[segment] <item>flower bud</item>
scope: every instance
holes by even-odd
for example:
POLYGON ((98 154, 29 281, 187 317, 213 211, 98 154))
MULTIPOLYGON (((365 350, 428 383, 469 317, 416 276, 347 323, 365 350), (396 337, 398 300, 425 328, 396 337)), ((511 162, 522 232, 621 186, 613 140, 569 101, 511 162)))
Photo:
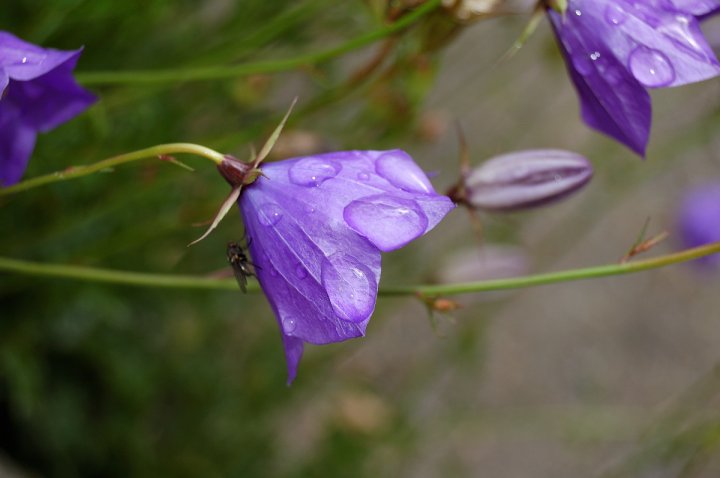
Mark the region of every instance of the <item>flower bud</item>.
POLYGON ((470 172, 464 179, 460 201, 472 207, 492 211, 509 211, 538 206, 563 198, 576 191, 589 182, 592 176, 592 166, 586 158, 575 153, 561 150, 528 150, 505 154, 492 158, 470 172))

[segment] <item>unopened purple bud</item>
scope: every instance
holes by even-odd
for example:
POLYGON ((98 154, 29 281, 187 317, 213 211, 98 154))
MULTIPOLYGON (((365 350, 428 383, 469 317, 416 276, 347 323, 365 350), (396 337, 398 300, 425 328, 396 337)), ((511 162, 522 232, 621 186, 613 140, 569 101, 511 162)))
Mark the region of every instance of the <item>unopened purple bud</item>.
POLYGON ((592 166, 586 158, 575 153, 561 150, 528 150, 505 154, 492 158, 470 172, 465 179, 464 186, 465 202, 475 208, 493 211, 509 211, 538 206, 566 197, 587 184, 592 176, 592 166))
MULTIPOLYGON (((684 245, 688 247, 696 247, 706 244, 720 241, 720 181, 693 188, 684 198, 679 213, 678 225, 684 245)), ((720 266, 720 253, 700 259, 702 264, 720 266)))

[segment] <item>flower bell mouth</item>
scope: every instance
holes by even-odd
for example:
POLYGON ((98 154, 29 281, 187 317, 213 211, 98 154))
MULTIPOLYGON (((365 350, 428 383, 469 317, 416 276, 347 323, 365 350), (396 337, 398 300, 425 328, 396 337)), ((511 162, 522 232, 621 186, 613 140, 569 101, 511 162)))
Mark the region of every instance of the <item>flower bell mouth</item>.
POLYGON ((294 379, 306 343, 325 344, 363 336, 375 306, 381 272, 381 252, 397 250, 433 229, 454 206, 450 199, 436 192, 425 174, 406 152, 399 150, 383 151, 340 151, 273 162, 263 166, 263 174, 244 190, 238 201, 249 242, 250 255, 256 267, 257 278, 275 314, 280 330, 288 367, 288 382, 294 379))

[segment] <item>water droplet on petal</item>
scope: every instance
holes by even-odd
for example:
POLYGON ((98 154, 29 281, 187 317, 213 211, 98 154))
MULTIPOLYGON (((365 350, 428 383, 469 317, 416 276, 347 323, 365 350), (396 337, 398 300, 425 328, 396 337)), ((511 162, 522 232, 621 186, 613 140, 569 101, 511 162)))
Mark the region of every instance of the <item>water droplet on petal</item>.
POLYGON ((27 57, 23 57, 21 61, 22 64, 24 64, 28 62, 28 61, 27 57))
POLYGON ((344 210, 343 215, 346 222, 353 230, 366 238, 382 251, 389 251, 401 247, 424 233, 428 225, 428 219, 416 201, 383 194, 365 197, 351 202, 344 210))
POLYGON ((330 160, 312 157, 307 157, 299 160, 291 167, 288 173, 290 181, 295 184, 308 187, 318 187, 325 181, 336 176, 341 171, 342 167, 339 163, 330 160))
POLYGON ((295 269, 295 274, 298 279, 302 279, 306 278, 308 274, 307 270, 302 264, 298 264, 295 269))
POLYGON ((283 210, 276 204, 272 203, 268 203, 262 206, 261 206, 258 212, 258 218, 260 223, 265 226, 271 226, 276 224, 282 219, 283 215, 283 210))
POLYGON ((361 172, 357 174, 357 178, 360 180, 364 181, 368 181, 370 179, 370 175, 368 173, 364 172, 361 172))
POLYGON ((644 85, 650 87, 657 87, 669 85, 675 80, 675 71, 667 56, 660 51, 641 46, 632 51, 629 58, 629 69, 637 80, 644 85))
POLYGON ((317 210, 311 205, 307 205, 304 207, 304 211, 309 214, 313 213, 317 210))
POLYGON ((321 282, 327 293, 334 311, 339 318, 352 322, 361 322, 369 318, 374 308, 377 291, 377 281, 372 271, 352 256, 342 252, 338 252, 324 259, 321 268, 321 282))
POLYGON ((399 150, 393 150, 382 155, 376 161, 375 168, 377 173, 388 181, 394 186, 403 190, 416 193, 429 194, 435 191, 426 175, 407 153, 399 150))
POLYGON ((293 335, 293 333, 297 327, 297 322, 295 318, 288 316, 281 318, 281 320, 283 331, 285 335, 293 335))
POLYGON ((626 11, 621 6, 614 3, 610 3, 605 10, 605 18, 606 22, 610 24, 615 26, 622 25, 627 19, 628 15, 626 11))

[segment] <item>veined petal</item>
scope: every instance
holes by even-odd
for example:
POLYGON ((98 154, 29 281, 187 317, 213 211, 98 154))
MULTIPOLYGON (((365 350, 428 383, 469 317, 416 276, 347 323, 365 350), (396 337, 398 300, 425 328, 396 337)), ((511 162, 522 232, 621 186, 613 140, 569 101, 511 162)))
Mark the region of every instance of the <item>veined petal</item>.
POLYGON ((579 95, 583 120, 590 126, 616 139, 643 157, 648 141, 651 122, 651 107, 650 96, 599 37, 582 29, 576 28, 570 20, 575 13, 569 10, 565 19, 554 11, 549 11, 548 14, 566 60, 567 69, 579 95))
POLYGON ((685 1, 681 0, 569 0, 567 13, 563 16, 549 9, 548 15, 561 45, 571 76, 581 98, 583 119, 591 126, 615 138, 640 154, 644 154, 650 127, 650 99, 644 89, 677 86, 706 79, 720 75, 720 64, 704 38, 695 15, 717 11, 718 4, 716 0, 685 1))
POLYGON ((380 251, 398 248, 430 230, 454 207, 449 199, 435 193, 426 176, 405 152, 394 151, 349 151, 297 158, 263 165, 263 175, 244 189, 239 202, 245 225, 250 251, 259 281, 274 311, 283 336, 290 377, 294 376, 302 351, 302 343, 324 344, 362 336, 375 306, 380 275, 380 251))
MULTIPOLYGON (((571 0, 566 18, 558 23, 556 13, 553 21, 560 34, 569 28, 588 41, 601 43, 644 87, 655 88, 677 86, 707 79, 720 74, 720 64, 704 38, 697 19, 689 10, 679 10, 664 2, 656 0, 635 1, 621 0, 571 0)), ((585 54, 587 62, 600 60, 592 54, 597 50, 571 52, 578 58, 585 54)), ((696 6, 692 10, 702 11, 696 6)))
POLYGON ((720 0, 663 0, 669 3, 671 8, 675 8, 677 10, 697 16, 704 16, 715 13, 720 9, 720 0))

